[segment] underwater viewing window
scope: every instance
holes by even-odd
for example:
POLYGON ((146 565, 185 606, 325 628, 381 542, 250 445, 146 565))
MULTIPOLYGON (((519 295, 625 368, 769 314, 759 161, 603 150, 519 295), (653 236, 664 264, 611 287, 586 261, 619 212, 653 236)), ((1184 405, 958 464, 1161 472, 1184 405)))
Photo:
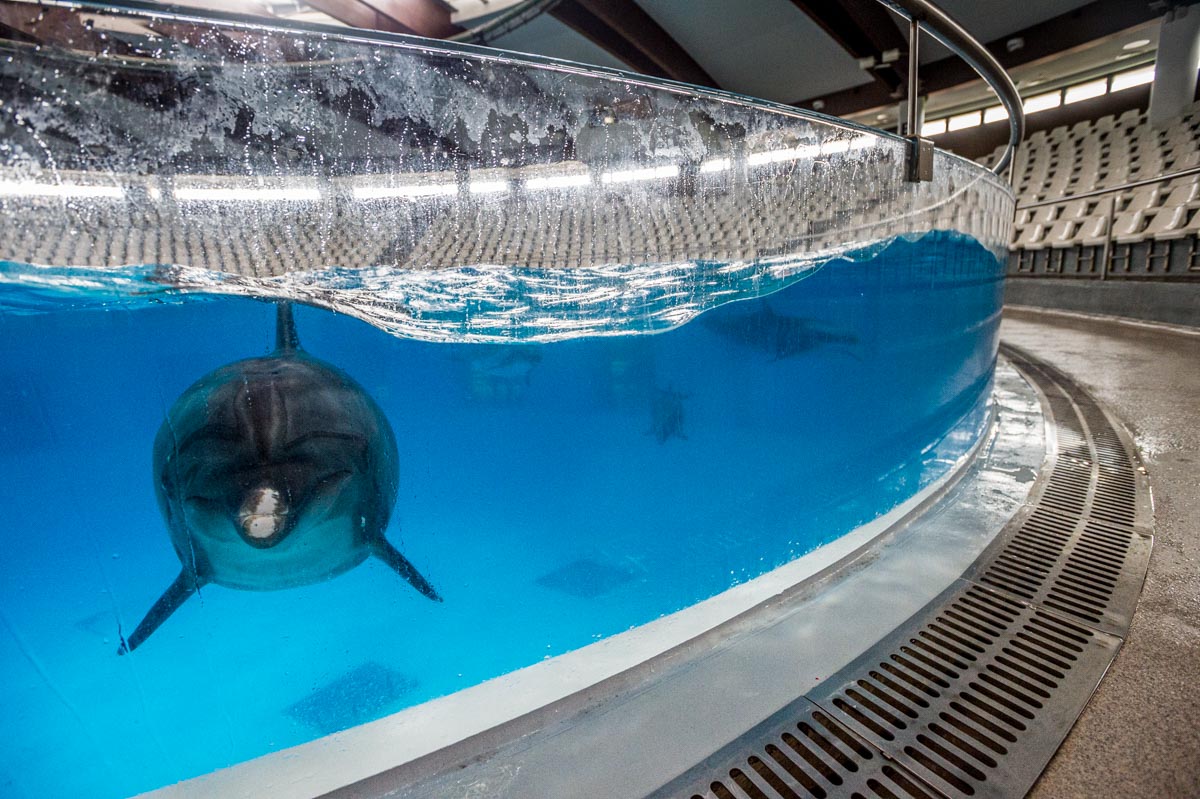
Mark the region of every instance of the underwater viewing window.
POLYGON ((943 477, 977 444, 988 421, 1013 195, 1000 179, 971 162, 938 151, 932 181, 907 182, 905 139, 790 107, 546 58, 348 29, 290 27, 169 8, 0 1, 0 471, 0 701, 0 793, 7 797, 132 796, 422 705, 680 611, 801 557, 888 513, 943 477))

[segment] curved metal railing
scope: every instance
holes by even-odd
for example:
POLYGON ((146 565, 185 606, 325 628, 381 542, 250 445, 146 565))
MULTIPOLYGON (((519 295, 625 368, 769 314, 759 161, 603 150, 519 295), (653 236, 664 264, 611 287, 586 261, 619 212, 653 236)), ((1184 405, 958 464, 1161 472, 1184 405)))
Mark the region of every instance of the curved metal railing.
MULTIPOLYGON (((997 95, 1007 112, 1010 123, 1010 138, 1005 153, 993 168, 994 173, 1001 174, 1011 162, 1016 149, 1024 134, 1024 114, 1018 90, 1004 69, 989 51, 959 23, 927 0, 877 0, 888 8, 909 20, 911 24, 910 39, 909 97, 917 96, 917 35, 922 26, 936 39, 969 64, 997 95)), ((485 44, 523 25, 557 5, 562 0, 527 0, 486 23, 451 37, 450 41, 485 44)), ((909 102, 909 134, 916 137, 916 103, 909 102)))
POLYGON ((1073 200, 1086 199, 1127 191, 1131 189, 1168 182, 1177 178, 1200 174, 1200 166, 1192 166, 1158 176, 1126 182, 1118 185, 1062 195, 1044 200, 1018 205, 1017 211, 1067 203, 1073 200))
MULTIPOLYGON (((912 23, 910 50, 914 55, 910 60, 910 76, 909 97, 916 97, 916 32, 922 28, 972 67, 996 94, 1008 113, 1010 135, 1006 151, 991 171, 1001 174, 1012 161, 1017 147, 1024 135, 1025 123, 1023 108, 1017 88, 1005 70, 990 52, 959 23, 928 0, 877 0, 912 23)), ((915 117, 915 103, 910 103, 910 119, 915 117)), ((910 128, 909 133, 915 135, 920 132, 910 128)))
MULTIPOLYGON (((921 28, 969 64, 997 95, 1009 115, 1010 135, 1006 151, 991 171, 1000 175, 1009 165, 1024 134, 1025 124, 1023 108, 1016 86, 994 56, 958 22, 928 0, 876 0, 910 22, 910 50, 914 56, 910 59, 909 96, 917 95, 917 35, 921 28)), ((562 0, 527 0, 488 22, 443 41, 472 44, 488 43, 552 9, 562 0)), ((42 0, 43 5, 96 6, 112 12, 120 8, 168 13, 235 22, 240 21, 261 24, 263 20, 235 13, 208 10, 199 13, 194 9, 143 0, 122 0, 114 3, 107 0, 42 0)), ((320 30, 325 26, 292 22, 296 28, 320 30)), ((915 116, 915 103, 910 103, 910 117, 915 116)), ((910 123, 910 135, 918 134, 910 123)), ((382 38, 388 38, 387 34, 375 31, 382 38)))

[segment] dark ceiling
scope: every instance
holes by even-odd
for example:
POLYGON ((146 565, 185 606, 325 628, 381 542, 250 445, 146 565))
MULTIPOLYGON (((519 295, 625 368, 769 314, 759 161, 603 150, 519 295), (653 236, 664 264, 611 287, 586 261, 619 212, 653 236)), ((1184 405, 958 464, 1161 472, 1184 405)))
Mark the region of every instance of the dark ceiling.
MULTIPOLYGON (((495 46, 628 69, 703 84, 784 103, 811 106, 816 99, 826 112, 843 115, 891 103, 901 95, 906 69, 907 32, 902 20, 874 0, 587 0, 564 0, 553 11, 496 42, 495 46), (874 60, 876 67, 863 69, 862 61, 874 60), (650 64, 643 53, 655 54, 650 64)), ((991 48, 1007 67, 1013 67, 1111 35, 1163 15, 1166 6, 1147 0, 940 0, 939 5, 991 48), (1024 40, 1024 47, 1010 52, 1006 43, 1016 35, 1024 40)), ((974 74, 937 43, 924 36, 922 54, 926 90, 941 90, 971 79, 974 74)))
MULTIPOLYGON (((515 30, 487 42, 493 46, 621 69, 698 84, 845 116, 893 107, 902 96, 907 64, 907 30, 901 19, 874 0, 557 0, 548 4, 548 10, 515 30)), ((1076 52, 1063 68, 1083 72, 1106 68, 1078 54, 1081 48, 1159 19, 1172 4, 1187 5, 1195 0, 936 0, 940 6, 983 42, 1008 69, 1046 62, 1049 55, 1076 52)), ((519 0, 174 0, 178 4, 286 19, 347 25, 440 38, 450 37, 489 19, 479 12, 512 7, 519 0)), ((922 41, 922 91, 930 95, 973 81, 975 73, 926 35, 922 41)), ((1103 49, 1095 48, 1096 58, 1111 58, 1103 49)))
MULTIPOLYGON (((907 33, 901 19, 873 0, 559 0, 543 15, 489 43, 494 46, 616 68, 710 86, 780 102, 810 107, 815 103, 827 112, 844 115, 891 104, 901 95, 906 65, 907 33)), ((1006 67, 1015 67, 1104 38, 1162 16, 1172 3, 1166 0, 939 0, 938 4, 993 50, 1006 67), (1013 49, 1009 43, 1014 37, 1023 40, 1023 47, 1013 49)), ((347 24, 445 38, 488 19, 479 11, 512 6, 517 0, 182 0, 188 4, 347 24)), ((923 80, 926 92, 946 89, 972 79, 972 73, 927 36, 922 43, 923 80)))

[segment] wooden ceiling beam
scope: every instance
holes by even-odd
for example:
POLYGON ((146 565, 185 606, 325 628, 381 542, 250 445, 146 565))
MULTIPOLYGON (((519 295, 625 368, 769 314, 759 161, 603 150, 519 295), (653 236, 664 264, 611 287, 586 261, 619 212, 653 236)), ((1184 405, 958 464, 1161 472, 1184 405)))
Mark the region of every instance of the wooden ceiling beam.
POLYGON ((906 77, 900 73, 905 66, 898 58, 895 63, 883 63, 883 54, 889 51, 897 51, 903 55, 907 53, 908 41, 896 25, 896 17, 874 0, 792 0, 793 4, 808 16, 845 51, 857 60, 874 59, 877 65, 870 69, 871 76, 890 94, 895 94, 904 83, 906 77))
POLYGON ((451 21, 449 8, 436 0, 304 0, 304 4, 350 26, 443 39, 462 31, 461 27, 451 21))
POLYGON ((657 77, 668 77, 665 72, 656 62, 643 54, 640 50, 575 0, 564 0, 549 11, 550 15, 606 51, 634 71, 639 73, 657 77))
POLYGON ((718 84, 675 39, 632 0, 565 0, 552 8, 550 14, 640 73, 717 88, 718 84))
POLYGON ((32 43, 48 45, 81 51, 100 53, 133 54, 135 50, 119 37, 108 37, 104 31, 85 24, 83 16, 72 9, 28 3, 11 3, 0 6, 0 31, 5 36, 32 43))

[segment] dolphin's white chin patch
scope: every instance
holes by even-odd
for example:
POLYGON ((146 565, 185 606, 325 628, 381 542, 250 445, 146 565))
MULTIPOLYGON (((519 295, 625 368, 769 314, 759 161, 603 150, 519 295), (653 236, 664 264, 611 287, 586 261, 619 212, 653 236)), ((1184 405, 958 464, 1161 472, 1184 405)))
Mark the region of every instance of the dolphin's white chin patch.
POLYGON ((239 523, 245 535, 256 540, 265 540, 276 534, 282 528, 287 511, 278 492, 269 486, 258 489, 247 497, 239 514, 239 523))
POLYGON ((244 532, 249 537, 260 540, 269 538, 277 533, 281 526, 282 518, 275 515, 264 515, 256 514, 241 518, 241 525, 244 532))

